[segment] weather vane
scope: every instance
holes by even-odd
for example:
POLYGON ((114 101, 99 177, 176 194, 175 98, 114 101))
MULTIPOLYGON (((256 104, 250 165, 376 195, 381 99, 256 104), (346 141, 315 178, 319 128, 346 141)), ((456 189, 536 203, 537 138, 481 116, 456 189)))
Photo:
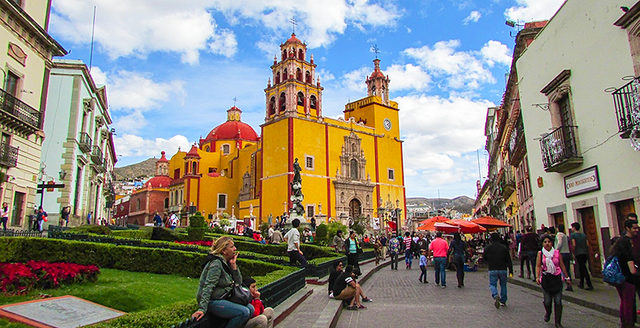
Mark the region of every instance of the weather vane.
POLYGON ((376 59, 378 59, 378 54, 380 51, 378 47, 377 48, 377 44, 375 45, 373 45, 371 49, 376 55, 376 59))
POLYGON ((294 15, 290 20, 289 20, 292 25, 292 29, 294 34, 295 34, 295 29, 298 24, 297 20, 296 19, 294 15))
POLYGON ((237 98, 235 96, 233 99, 234 103, 234 107, 235 107, 237 102, 237 98))

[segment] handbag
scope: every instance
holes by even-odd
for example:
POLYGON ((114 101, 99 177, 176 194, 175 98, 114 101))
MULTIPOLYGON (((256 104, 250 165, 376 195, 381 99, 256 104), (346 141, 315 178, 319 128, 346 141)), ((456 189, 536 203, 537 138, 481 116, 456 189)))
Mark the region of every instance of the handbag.
POLYGON ((248 288, 235 283, 230 285, 231 289, 222 296, 222 299, 225 299, 231 302, 245 306, 251 302, 252 298, 251 294, 248 288))
POLYGON ((602 271, 603 281, 609 284, 614 286, 618 286, 624 283, 626 279, 622 272, 620 265, 619 260, 617 256, 611 256, 606 260, 604 268, 602 271))
POLYGON ((545 274, 542 275, 542 280, 541 284, 543 289, 547 292, 551 294, 553 294, 557 293, 561 291, 563 287, 563 283, 561 275, 545 274))

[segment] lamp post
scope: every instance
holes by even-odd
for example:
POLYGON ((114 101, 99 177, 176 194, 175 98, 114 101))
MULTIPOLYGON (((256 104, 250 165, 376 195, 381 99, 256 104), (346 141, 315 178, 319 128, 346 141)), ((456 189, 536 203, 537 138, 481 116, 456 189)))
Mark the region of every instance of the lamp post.
POLYGON ((399 235, 399 224, 401 212, 402 210, 399 208, 400 204, 399 200, 396 200, 396 207, 394 213, 395 211, 396 229, 396 235, 399 235))

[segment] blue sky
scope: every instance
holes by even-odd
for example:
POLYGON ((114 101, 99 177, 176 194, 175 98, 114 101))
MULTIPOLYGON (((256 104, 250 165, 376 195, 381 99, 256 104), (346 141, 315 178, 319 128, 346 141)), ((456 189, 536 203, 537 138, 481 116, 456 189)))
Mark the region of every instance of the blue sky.
POLYGON ((265 116, 264 89, 271 74, 270 67, 281 43, 289 37, 293 29, 290 19, 295 16, 297 37, 305 42, 314 58, 323 88, 323 113, 331 118, 341 116, 346 102, 366 96, 365 78, 373 69, 373 44, 380 48, 381 69, 391 78, 390 97, 399 103, 401 132, 404 145, 406 196, 453 197, 464 195, 475 198, 478 176, 485 177, 487 169, 484 130, 487 107, 500 105, 513 50, 515 29, 504 24, 507 18, 521 23, 551 18, 564 0, 410 0, 404 1, 382 0, 279 0, 269 1, 247 0, 54 0, 49 31, 70 53, 65 58, 82 60, 89 65, 94 5, 97 9, 92 67, 92 75, 97 83, 107 85, 108 99, 117 134, 115 140, 119 167, 157 156, 163 150, 170 154, 188 147, 226 119, 226 110, 235 104, 243 110, 242 119, 257 131, 265 116))

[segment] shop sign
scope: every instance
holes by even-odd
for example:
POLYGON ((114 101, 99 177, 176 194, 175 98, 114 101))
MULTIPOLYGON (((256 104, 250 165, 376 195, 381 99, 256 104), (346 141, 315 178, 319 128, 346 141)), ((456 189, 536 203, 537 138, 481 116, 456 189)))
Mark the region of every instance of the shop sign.
POLYGON ((564 179, 565 189, 565 193, 566 197, 570 197, 585 193, 596 190, 600 190, 600 186, 598 170, 597 165, 565 177, 564 179))

